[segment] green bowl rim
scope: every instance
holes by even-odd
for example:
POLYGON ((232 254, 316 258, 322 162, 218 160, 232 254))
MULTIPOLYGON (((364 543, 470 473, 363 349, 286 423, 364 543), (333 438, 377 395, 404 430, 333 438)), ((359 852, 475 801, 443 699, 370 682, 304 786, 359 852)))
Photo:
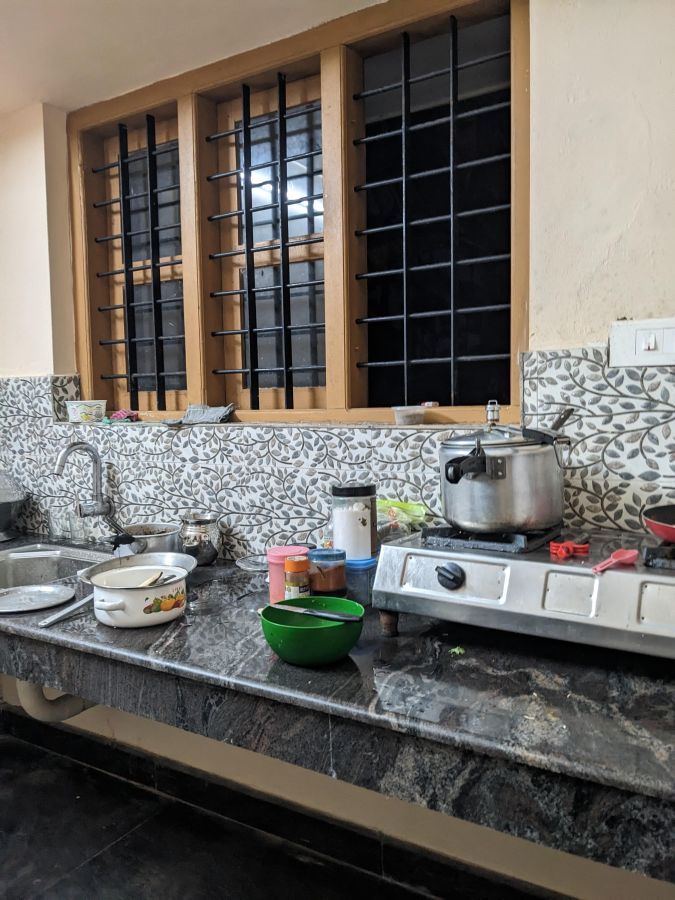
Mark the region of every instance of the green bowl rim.
POLYGON ((277 628, 292 629, 296 629, 300 628, 304 631, 320 628, 325 629, 326 627, 363 625, 363 618, 365 615, 365 609, 359 602, 346 598, 342 598, 326 596, 310 596, 291 600, 283 600, 272 604, 268 604, 262 611, 260 615, 260 619, 277 628), (295 605, 297 600, 305 601, 310 599, 320 599, 322 600, 333 599, 349 602, 360 609, 361 622, 349 622, 322 620, 305 626, 291 625, 277 622, 271 620, 266 617, 266 612, 270 609, 286 604, 295 605))

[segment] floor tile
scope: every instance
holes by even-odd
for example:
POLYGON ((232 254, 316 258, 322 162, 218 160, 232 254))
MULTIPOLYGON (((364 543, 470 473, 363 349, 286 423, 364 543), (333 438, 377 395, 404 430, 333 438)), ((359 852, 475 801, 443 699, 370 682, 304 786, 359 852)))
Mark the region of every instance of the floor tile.
POLYGON ((0 896, 6 900, 27 900, 146 820, 165 804, 155 795, 12 738, 0 737, 0 896))
POLYGON ((199 900, 216 897, 231 900, 284 900, 294 898, 313 900, 343 900, 348 897, 366 897, 371 900, 402 900, 420 895, 274 838, 189 807, 176 804, 169 807, 40 895, 45 900, 82 900, 95 897, 99 900, 199 900))

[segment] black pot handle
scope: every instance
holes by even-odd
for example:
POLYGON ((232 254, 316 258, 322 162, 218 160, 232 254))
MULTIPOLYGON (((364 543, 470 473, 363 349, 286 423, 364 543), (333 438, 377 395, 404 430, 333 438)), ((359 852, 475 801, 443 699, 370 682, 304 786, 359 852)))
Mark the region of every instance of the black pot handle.
POLYGON ((464 475, 470 474, 485 473, 487 468, 485 453, 482 450, 477 453, 473 453, 462 457, 457 457, 448 461, 445 466, 445 478, 451 484, 457 484, 464 475))

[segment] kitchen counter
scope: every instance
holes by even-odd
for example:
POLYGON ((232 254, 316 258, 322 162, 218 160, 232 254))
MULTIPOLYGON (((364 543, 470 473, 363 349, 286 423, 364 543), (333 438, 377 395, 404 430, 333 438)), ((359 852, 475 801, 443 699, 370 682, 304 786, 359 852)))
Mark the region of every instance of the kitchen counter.
POLYGON ((264 641, 255 609, 265 603, 265 580, 226 565, 200 570, 192 577, 186 617, 166 626, 120 631, 97 624, 91 610, 45 630, 36 627, 45 614, 0 616, 0 671, 77 694, 88 699, 262 753, 365 787, 550 846, 667 880, 675 880, 671 836, 675 831, 675 692, 671 662, 402 615, 398 638, 381 637, 377 614, 369 609, 362 637, 347 661, 324 669, 298 669, 281 662, 264 641))

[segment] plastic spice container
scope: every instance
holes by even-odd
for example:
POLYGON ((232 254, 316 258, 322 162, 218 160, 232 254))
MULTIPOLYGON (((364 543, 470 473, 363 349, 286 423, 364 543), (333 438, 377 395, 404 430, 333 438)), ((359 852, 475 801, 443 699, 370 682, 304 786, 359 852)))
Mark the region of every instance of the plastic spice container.
POLYGON ((277 546, 269 548, 267 552, 269 579, 269 597, 270 603, 275 603, 284 599, 285 588, 284 579, 284 563, 286 558, 290 556, 307 556, 307 549, 303 547, 295 545, 288 546, 277 546))
POLYGON ((310 567, 307 555, 288 556, 284 562, 284 569, 285 589, 284 596, 286 600, 290 600, 308 596, 310 595, 310 567))
POLYGON ((313 596, 329 596, 344 597, 346 593, 345 551, 336 549, 314 549, 309 552, 310 576, 310 588, 313 596))
POLYGON ((378 556, 363 560, 347 560, 345 569, 346 575, 346 581, 347 597, 364 605, 371 605, 371 596, 377 568, 378 556))
POLYGON ((345 485, 332 485, 332 527, 334 548, 344 550, 348 561, 352 560, 371 559, 377 550, 376 490, 374 485, 347 484, 345 485))

